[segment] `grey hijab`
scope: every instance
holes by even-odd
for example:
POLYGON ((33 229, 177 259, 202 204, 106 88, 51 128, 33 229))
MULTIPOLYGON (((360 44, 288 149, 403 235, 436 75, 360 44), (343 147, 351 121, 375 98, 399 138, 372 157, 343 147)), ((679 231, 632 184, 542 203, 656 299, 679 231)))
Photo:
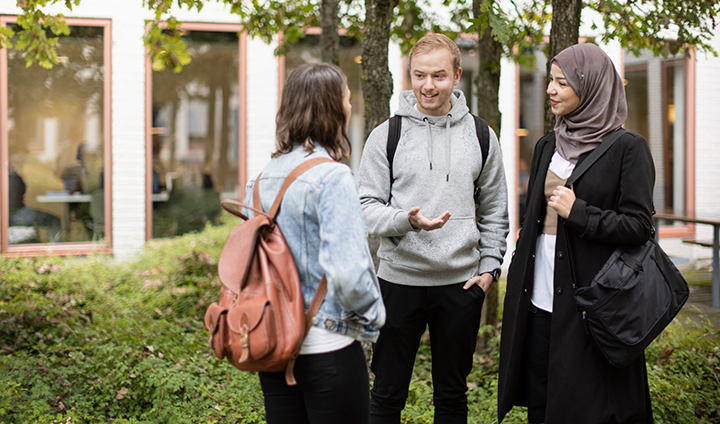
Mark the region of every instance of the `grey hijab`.
POLYGON ((558 154, 574 164, 582 154, 596 148, 606 136, 618 129, 625 123, 627 116, 627 103, 622 79, 615 69, 611 59, 595 44, 576 44, 565 49, 552 59, 561 69, 568 83, 581 100, 577 109, 566 115, 558 115, 554 129, 558 154))

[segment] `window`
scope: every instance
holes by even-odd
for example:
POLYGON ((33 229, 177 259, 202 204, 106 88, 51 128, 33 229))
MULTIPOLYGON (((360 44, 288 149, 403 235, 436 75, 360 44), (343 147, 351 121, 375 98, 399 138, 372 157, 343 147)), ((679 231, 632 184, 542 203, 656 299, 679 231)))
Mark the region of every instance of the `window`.
MULTIPOLYGON (((67 19, 70 29, 70 35, 60 37, 57 51, 59 63, 49 70, 36 65, 26 68, 22 51, 0 49, 1 91, 5 96, 1 113, 0 135, 3 161, 2 175, 3 187, 1 199, 2 231, 2 252, 17 252, 103 249, 109 247, 109 200, 104 194, 110 175, 108 154, 110 149, 109 76, 109 21, 67 19)), ((1 20, 12 29, 19 30, 12 16, 1 20)))
POLYGON ((244 129, 241 120, 244 107, 241 103, 241 42, 237 32, 240 28, 233 25, 183 24, 183 39, 193 60, 178 73, 168 70, 151 72, 151 122, 148 139, 148 216, 152 218, 147 237, 169 237, 203 229, 207 223, 217 222, 221 211, 220 198, 225 197, 237 198, 241 189, 241 165, 245 157, 241 141, 244 129))
POLYGON ((517 105, 518 115, 518 127, 516 131, 518 160, 517 167, 516 187, 518 207, 518 223, 521 223, 525 213, 525 204, 533 152, 537 141, 544 136, 544 109, 547 96, 546 58, 542 48, 537 48, 533 50, 536 61, 536 69, 529 70, 518 65, 517 70, 519 77, 519 101, 517 105))
MULTIPOLYGON (((665 60, 645 54, 638 57, 626 53, 625 84, 628 106, 628 118, 625 129, 641 134, 647 139, 655 162, 656 176, 654 203, 657 210, 671 210, 685 214, 692 205, 690 182, 688 181, 687 162, 689 144, 687 138, 687 128, 689 120, 686 104, 688 85, 688 60, 681 56, 665 60)), ((678 228, 685 225, 677 223, 678 228)))

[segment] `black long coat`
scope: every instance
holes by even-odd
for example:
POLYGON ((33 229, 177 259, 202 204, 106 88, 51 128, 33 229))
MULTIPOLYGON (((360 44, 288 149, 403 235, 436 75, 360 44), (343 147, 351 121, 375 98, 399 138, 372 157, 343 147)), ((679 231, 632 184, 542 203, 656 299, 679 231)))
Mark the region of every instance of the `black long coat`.
MULTIPOLYGON (((578 286, 587 286, 618 245, 641 245, 651 237, 653 203, 652 198, 655 175, 654 165, 646 140, 638 135, 629 132, 618 139, 612 147, 574 183, 576 199, 567 221, 559 219, 555 254, 554 297, 551 329, 546 424, 653 423, 645 361, 643 355, 626 368, 618 369, 608 363, 594 350, 574 301, 566 235, 573 248, 571 252, 578 286)), ((522 405, 520 367, 528 315, 531 305, 536 239, 542 231, 546 208, 544 193, 545 178, 555 147, 554 133, 550 133, 537 142, 533 156, 523 225, 508 273, 500 353, 498 410, 501 420, 513 405, 522 405)), ((580 157, 578 164, 588 157, 587 153, 580 157)))

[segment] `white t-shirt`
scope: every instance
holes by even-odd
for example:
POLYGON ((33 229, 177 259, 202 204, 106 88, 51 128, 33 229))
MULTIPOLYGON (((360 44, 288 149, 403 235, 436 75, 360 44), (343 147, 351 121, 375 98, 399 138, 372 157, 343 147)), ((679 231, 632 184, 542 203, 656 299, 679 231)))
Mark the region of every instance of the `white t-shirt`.
POLYGON ((353 343, 354 339, 345 335, 336 333, 313 326, 312 325, 302 345, 299 353, 300 355, 309 354, 315 354, 331 352, 339 350, 353 343))
MULTIPOLYGON (((536 249, 534 273, 534 286, 531 301, 534 306, 549 312, 553 312, 554 267, 556 240, 557 236, 549 234, 542 234, 537 238, 536 245, 536 249)), ((568 179, 576 166, 560 156, 556 150, 549 165, 549 169, 562 179, 568 179)))

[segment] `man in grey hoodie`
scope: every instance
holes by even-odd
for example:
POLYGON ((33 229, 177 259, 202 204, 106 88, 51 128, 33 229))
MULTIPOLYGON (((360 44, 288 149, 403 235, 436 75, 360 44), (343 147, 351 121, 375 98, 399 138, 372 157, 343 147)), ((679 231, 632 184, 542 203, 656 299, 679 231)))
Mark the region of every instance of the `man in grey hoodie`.
POLYGON ((370 424, 399 423, 406 400, 413 367, 420 340, 427 326, 430 332, 434 393, 435 423, 450 424, 467 422, 466 380, 471 368, 485 293, 497 278, 506 248, 506 237, 509 230, 506 183, 499 144, 495 133, 490 129, 490 145, 484 168, 474 120, 469 112, 463 93, 455 88, 462 73, 459 48, 444 35, 432 34, 419 39, 410 52, 410 68, 413 90, 401 93, 400 107, 396 114, 402 117, 401 133, 393 163, 389 164, 387 154, 388 122, 383 123, 372 132, 365 146, 358 176, 359 193, 369 232, 381 237, 378 275, 387 312, 387 320, 374 347, 372 370, 376 377, 372 391, 370 424))

